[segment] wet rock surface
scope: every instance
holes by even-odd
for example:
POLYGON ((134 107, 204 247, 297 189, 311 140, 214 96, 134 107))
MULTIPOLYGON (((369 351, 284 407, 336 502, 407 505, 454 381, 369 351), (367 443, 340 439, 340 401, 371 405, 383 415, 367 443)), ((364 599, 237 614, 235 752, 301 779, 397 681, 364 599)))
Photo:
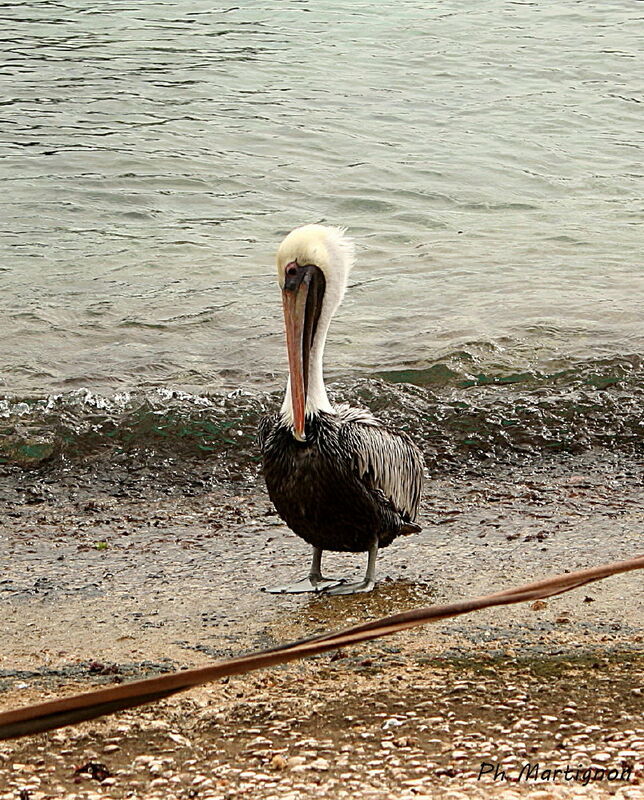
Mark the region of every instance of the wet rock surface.
MULTIPOLYGON (((308 570, 309 552, 274 514, 260 480, 250 471, 224 483, 204 462, 87 463, 49 472, 16 472, 5 478, 0 495, 0 540, 6 558, 0 570, 3 633, 0 645, 0 705, 3 709, 96 686, 195 665, 423 605, 465 598, 557 573, 636 555, 643 550, 644 468, 636 457, 600 450, 509 466, 482 463, 431 476, 426 488, 419 535, 398 540, 379 557, 377 590, 371 595, 338 598, 266 595, 258 588, 298 577, 308 570)), ((634 796, 642 787, 642 578, 633 572, 537 604, 490 610, 253 676, 231 679, 161 704, 69 730, 0 745, 0 797, 105 797, 302 797, 533 796, 634 796), (476 781, 481 762, 506 763, 508 774, 524 763, 632 766, 628 781, 492 782, 488 775, 476 781)), ((324 566, 336 574, 359 574, 365 566, 360 556, 328 554, 324 566)))

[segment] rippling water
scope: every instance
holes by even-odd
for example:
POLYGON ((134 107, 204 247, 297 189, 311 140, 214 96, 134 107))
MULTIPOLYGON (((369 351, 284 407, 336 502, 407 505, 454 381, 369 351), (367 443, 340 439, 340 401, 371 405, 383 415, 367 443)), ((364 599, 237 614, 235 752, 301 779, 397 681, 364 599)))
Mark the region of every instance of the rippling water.
POLYGON ((285 363, 280 305, 273 274, 273 253, 282 235, 296 225, 315 220, 346 225, 359 244, 359 258, 350 292, 331 330, 327 358, 331 377, 358 375, 436 384, 455 378, 471 385, 576 371, 589 364, 631 363, 643 345, 644 270, 641 257, 641 97, 637 94, 644 65, 638 40, 642 8, 630 0, 527 2, 349 2, 345 0, 291 0, 220 6, 204 0, 84 2, 43 0, 2 5, 1 128, 0 390, 16 398, 88 388, 107 394, 136 387, 218 392, 236 387, 273 389, 283 382, 285 363))

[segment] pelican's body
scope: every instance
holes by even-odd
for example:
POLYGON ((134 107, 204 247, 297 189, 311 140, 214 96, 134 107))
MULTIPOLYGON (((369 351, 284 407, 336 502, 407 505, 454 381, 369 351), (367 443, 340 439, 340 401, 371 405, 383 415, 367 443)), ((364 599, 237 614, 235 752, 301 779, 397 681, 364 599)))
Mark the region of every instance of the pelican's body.
POLYGON ((375 582, 375 562, 378 549, 389 545, 397 536, 421 530, 414 522, 419 504, 423 472, 421 452, 406 435, 381 424, 369 411, 330 405, 324 385, 322 366, 324 343, 331 318, 342 298, 353 259, 352 244, 339 229, 310 224, 289 233, 278 251, 278 276, 283 296, 290 374, 281 414, 265 418, 260 425, 260 443, 267 489, 280 516, 296 534, 314 547, 313 562, 309 576, 296 584, 268 591, 325 591, 330 594, 346 594, 371 590, 375 582), (321 554, 325 550, 369 553, 369 563, 364 581, 356 583, 321 577, 321 554))

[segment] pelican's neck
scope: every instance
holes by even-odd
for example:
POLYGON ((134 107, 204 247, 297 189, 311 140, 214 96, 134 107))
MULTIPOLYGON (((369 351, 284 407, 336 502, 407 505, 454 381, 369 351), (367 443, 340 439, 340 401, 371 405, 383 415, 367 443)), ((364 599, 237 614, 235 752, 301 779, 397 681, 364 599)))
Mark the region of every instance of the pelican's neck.
MULTIPOLYGON (((354 261, 354 250, 352 242, 345 237, 343 230, 321 226, 304 226, 291 233, 283 242, 278 253, 278 264, 283 267, 293 263, 315 266, 322 273, 324 281, 316 287, 323 292, 319 314, 313 322, 315 330, 309 353, 308 380, 306 392, 305 415, 310 416, 323 412, 336 413, 328 398, 324 382, 323 369, 324 348, 331 320, 342 300, 346 287, 348 275, 354 261)), ((291 377, 289 379, 281 412, 285 423, 293 427, 294 420, 291 393, 291 377)))
MULTIPOLYGON (((321 318, 311 348, 305 412, 307 416, 312 416, 320 412, 336 413, 328 398, 324 381, 323 366, 324 350, 330 319, 330 314, 326 321, 321 318)), ((284 399, 281 409, 281 416, 285 423, 291 426, 293 425, 293 413, 291 393, 291 379, 289 375, 284 399)))

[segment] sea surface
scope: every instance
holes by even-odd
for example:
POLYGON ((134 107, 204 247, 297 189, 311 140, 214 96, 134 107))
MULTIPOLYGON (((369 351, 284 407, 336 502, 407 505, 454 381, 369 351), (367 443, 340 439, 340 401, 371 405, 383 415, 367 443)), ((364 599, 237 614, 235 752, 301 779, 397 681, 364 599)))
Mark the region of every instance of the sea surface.
POLYGON ((346 226, 358 245, 358 260, 346 299, 333 324, 327 348, 327 374, 338 396, 369 404, 427 440, 455 426, 459 448, 561 448, 641 442, 644 383, 644 268, 642 258, 642 5, 632 0, 521 2, 290 0, 221 4, 208 1, 42 0, 0 6, 0 395, 0 457, 6 461, 37 461, 105 442, 190 439, 204 453, 246 436, 259 413, 275 404, 287 369, 273 253, 284 234, 297 225, 317 221, 346 226))

